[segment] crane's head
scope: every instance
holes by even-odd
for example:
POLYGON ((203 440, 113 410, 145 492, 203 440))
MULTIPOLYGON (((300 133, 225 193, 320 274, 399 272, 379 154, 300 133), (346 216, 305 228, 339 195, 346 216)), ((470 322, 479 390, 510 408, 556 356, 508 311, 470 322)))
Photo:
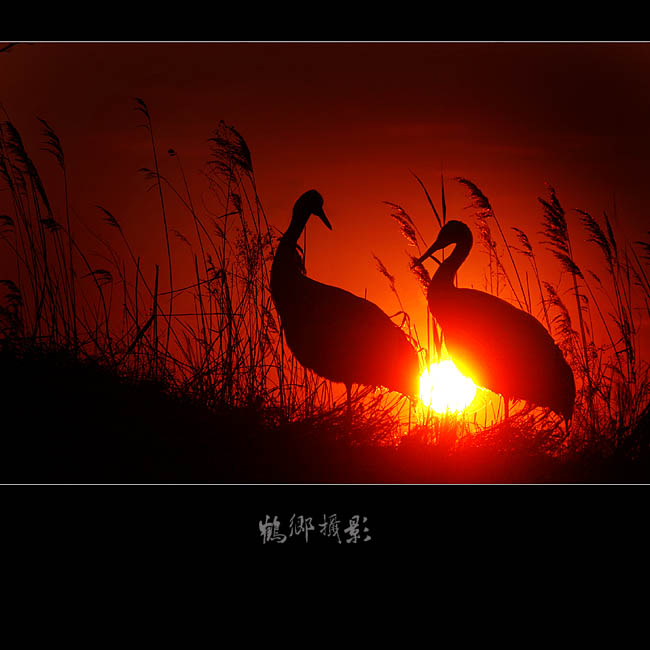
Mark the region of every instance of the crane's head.
POLYGON ((324 212, 323 207, 324 200, 318 191, 312 189, 306 192, 299 197, 294 206, 294 216, 299 216, 305 223, 312 214, 318 216, 331 231, 332 227, 324 212))
POLYGON ((457 244, 462 243, 466 245, 468 250, 471 247, 473 239, 470 228, 464 223, 457 220, 449 220, 442 228, 439 233, 437 238, 430 248, 415 262, 420 265, 421 263, 436 252, 452 244, 457 244))

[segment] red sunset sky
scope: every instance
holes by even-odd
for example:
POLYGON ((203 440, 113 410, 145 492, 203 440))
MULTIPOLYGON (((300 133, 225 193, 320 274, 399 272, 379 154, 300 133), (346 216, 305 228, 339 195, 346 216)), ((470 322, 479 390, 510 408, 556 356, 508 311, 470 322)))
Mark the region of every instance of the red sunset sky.
MULTIPOLYGON (((572 208, 584 209, 600 219, 604 210, 613 217, 615 200, 619 236, 649 240, 647 185, 650 147, 650 43, 208 43, 23 43, 0 55, 0 103, 20 132, 28 150, 51 187, 61 183, 53 158, 41 150, 40 116, 52 126, 65 148, 73 216, 93 228, 104 228, 96 204, 106 207, 119 219, 133 246, 153 263, 166 264, 159 200, 137 169, 152 166, 150 143, 132 99, 140 96, 149 107, 159 148, 162 173, 180 185, 176 162, 164 153, 172 147, 180 154, 198 206, 207 191, 201 172, 209 154, 208 141, 221 119, 237 128, 251 149, 259 193, 270 222, 281 231, 286 228, 294 201, 305 189, 316 188, 323 194, 332 232, 315 219, 308 226, 308 273, 315 278, 369 297, 390 314, 399 309, 372 257, 377 255, 394 275, 406 309, 422 324, 426 311, 425 300, 407 266, 407 245, 383 200, 402 204, 431 244, 438 228, 411 170, 423 180, 439 207, 441 171, 446 179, 448 217, 473 221, 465 191, 453 178, 460 175, 474 181, 489 198, 505 230, 522 227, 547 263, 541 271, 551 282, 560 278, 557 263, 541 254, 541 208, 536 197, 545 195, 545 182, 554 186, 567 213, 579 265, 600 271, 600 256, 587 239, 572 208)), ((483 288, 484 255, 477 246, 459 277, 461 285, 483 288)), ((192 239, 189 218, 169 196, 169 224, 192 239)), ((175 265, 190 264, 186 252, 179 247, 175 265)), ((58 190, 51 189, 55 210, 58 190)))

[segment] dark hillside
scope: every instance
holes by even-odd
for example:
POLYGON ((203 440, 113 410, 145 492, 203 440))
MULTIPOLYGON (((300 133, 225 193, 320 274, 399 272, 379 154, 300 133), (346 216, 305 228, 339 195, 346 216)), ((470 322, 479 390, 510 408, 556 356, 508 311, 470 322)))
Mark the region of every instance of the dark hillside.
POLYGON ((347 443, 342 417, 334 416, 327 422, 279 422, 262 410, 242 409, 213 412, 186 397, 172 394, 161 383, 134 382, 94 362, 77 360, 63 351, 22 351, 6 348, 0 352, 0 386, 4 419, 1 438, 0 482, 5 483, 474 483, 537 483, 648 482, 650 467, 648 455, 639 457, 638 449, 648 449, 649 413, 641 420, 627 447, 607 460, 583 455, 564 460, 491 452, 479 447, 451 452, 413 442, 392 448, 370 443, 347 443))

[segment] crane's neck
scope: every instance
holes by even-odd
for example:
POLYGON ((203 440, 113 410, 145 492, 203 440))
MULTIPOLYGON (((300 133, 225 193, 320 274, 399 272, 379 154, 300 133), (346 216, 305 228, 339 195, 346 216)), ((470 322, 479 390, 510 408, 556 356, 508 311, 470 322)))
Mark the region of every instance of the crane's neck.
POLYGON ((275 254, 271 274, 272 292, 276 298, 281 300, 283 295, 288 292, 290 294, 295 281, 301 282, 305 274, 304 263, 297 249, 298 240, 304 229, 310 215, 303 210, 298 210, 294 208, 293 215, 289 226, 283 235, 275 254))
POLYGON ((291 221, 281 240, 284 245, 291 248, 295 248, 298 242, 298 240, 306 225, 310 215, 303 210, 297 210, 294 208, 291 221))
POLYGON ((442 263, 436 271, 432 279, 432 283, 441 284, 453 285, 454 278, 459 268, 468 256, 472 246, 472 238, 470 232, 468 235, 458 239, 455 243, 454 250, 442 263))

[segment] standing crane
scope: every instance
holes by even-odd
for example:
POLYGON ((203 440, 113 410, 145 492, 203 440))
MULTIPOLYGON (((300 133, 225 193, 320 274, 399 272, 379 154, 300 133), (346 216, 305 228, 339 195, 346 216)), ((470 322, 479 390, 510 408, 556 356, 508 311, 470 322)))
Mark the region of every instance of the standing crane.
POLYGON ((531 315, 492 295, 477 290, 455 287, 453 282, 458 269, 468 256, 473 243, 472 233, 467 225, 457 220, 451 220, 444 225, 434 243, 415 263, 420 264, 435 252, 455 243, 454 250, 440 265, 430 282, 427 294, 429 310, 440 325, 450 355, 460 371, 473 379, 476 384, 503 395, 506 419, 509 412, 509 399, 524 399, 535 405, 549 408, 569 421, 573 413, 575 397, 575 385, 573 373, 556 343, 541 323, 531 315))
POLYGON ((415 399, 418 393, 419 369, 418 355, 405 334, 377 305, 340 288, 318 282, 306 276, 303 262, 297 250, 298 239, 312 214, 318 216, 328 228, 332 228, 323 210, 323 197, 315 190, 309 190, 299 197, 294 206, 290 225, 282 237, 274 257, 271 272, 271 292, 289 347, 300 364, 330 381, 344 383, 347 393, 348 419, 351 419, 351 384, 382 386, 415 399))

